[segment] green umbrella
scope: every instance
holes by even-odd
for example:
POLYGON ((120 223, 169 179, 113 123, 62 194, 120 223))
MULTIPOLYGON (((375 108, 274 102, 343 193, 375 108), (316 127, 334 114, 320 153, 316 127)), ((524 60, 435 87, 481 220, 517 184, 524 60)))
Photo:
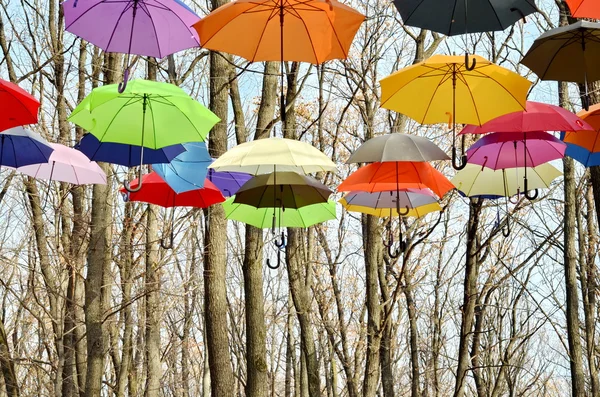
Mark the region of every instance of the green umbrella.
MULTIPOLYGON (((319 223, 329 220, 336 219, 336 202, 330 199, 327 203, 322 203, 305 206, 298 209, 289 208, 284 211, 283 210, 275 211, 276 217, 276 221, 280 227, 285 227, 306 228, 319 223)), ((239 221, 260 228, 270 228, 272 225, 272 217, 274 208, 256 208, 249 205, 234 203, 235 195, 222 203, 227 219, 239 221)), ((279 255, 282 250, 278 250, 278 262, 277 266, 271 266, 268 259, 266 264, 273 269, 279 267, 280 261, 279 255)))
MULTIPOLYGON (((211 129, 220 119, 209 110, 191 97, 182 89, 172 84, 143 80, 132 80, 121 95, 116 84, 99 87, 93 90, 73 111, 68 119, 96 136, 100 142, 109 142, 132 145, 156 149, 186 142, 203 142, 211 129)), ((143 164, 143 150, 141 150, 140 164, 143 164)), ((141 183, 137 189, 141 189, 141 183)))
MULTIPOLYGON (((297 209, 308 205, 327 202, 328 198, 333 192, 326 186, 314 178, 293 172, 275 172, 270 174, 265 174, 254 177, 246 182, 237 192, 235 198, 235 203, 247 204, 259 208, 269 207, 273 209, 274 214, 277 208, 282 208, 286 210, 292 208, 297 209)), ((276 225, 273 222, 273 230, 276 225)), ((272 219, 275 220, 275 214, 272 219)))

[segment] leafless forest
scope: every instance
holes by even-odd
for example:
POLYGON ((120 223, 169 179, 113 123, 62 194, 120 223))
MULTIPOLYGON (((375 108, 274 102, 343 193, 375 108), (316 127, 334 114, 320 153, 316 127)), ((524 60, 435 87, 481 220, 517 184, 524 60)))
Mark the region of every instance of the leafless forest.
MULTIPOLYGON (((399 259, 390 258, 380 240, 385 221, 339 210, 338 220, 305 229, 289 229, 285 265, 276 271, 266 268, 265 259, 274 257, 270 233, 227 220, 219 205, 204 211, 175 210, 175 246, 169 251, 159 246, 172 211, 150 205, 123 202, 117 189, 134 175, 125 168, 103 165, 110 184, 82 187, 38 181, 4 168, 0 174, 0 396, 245 396, 410 397, 600 396, 600 341, 597 258, 600 205, 600 170, 584 168, 567 158, 562 165, 566 176, 535 201, 506 206, 503 201, 464 198, 454 193, 443 201, 444 211, 404 222, 409 247, 399 259), (506 239, 500 230, 509 221, 512 232, 506 239)), ((288 114, 283 128, 278 119, 279 63, 255 63, 196 48, 161 60, 139 58, 134 75, 178 84, 224 120, 209 133, 211 154, 216 157, 238 142, 283 135, 311 143, 339 164, 338 173, 318 176, 333 187, 357 167, 344 164, 351 152, 367 139, 387 132, 410 132, 451 144, 446 126, 421 127, 409 119, 380 108, 378 79, 435 53, 476 53, 530 78, 535 83, 529 98, 580 110, 579 86, 537 81, 518 61, 539 33, 560 24, 561 0, 538 0, 539 12, 502 33, 461 36, 453 39, 404 26, 390 1, 351 0, 351 5, 367 16, 355 39, 349 59, 316 65, 286 63, 288 114)), ((33 128, 49 139, 71 146, 85 133, 66 120, 71 111, 94 87, 120 81, 123 56, 105 53, 65 31, 59 0, 0 0, 0 77, 20 84, 43 102, 40 123, 33 128)), ((225 0, 186 2, 202 16, 225 0)), ((437 164, 448 177, 455 173, 449 164, 437 164)))

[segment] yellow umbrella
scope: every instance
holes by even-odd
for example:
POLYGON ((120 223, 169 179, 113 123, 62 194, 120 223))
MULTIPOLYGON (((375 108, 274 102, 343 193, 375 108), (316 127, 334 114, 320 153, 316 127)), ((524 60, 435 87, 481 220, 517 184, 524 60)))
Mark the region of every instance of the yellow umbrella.
POLYGON ((449 121, 452 125, 453 137, 453 164, 456 169, 463 169, 466 162, 464 154, 464 140, 462 165, 456 165, 455 123, 480 125, 490 120, 508 113, 525 110, 526 97, 531 84, 528 80, 509 70, 499 66, 479 56, 474 56, 474 65, 469 66, 465 65, 464 57, 458 56, 435 55, 424 61, 397 71, 381 80, 381 106, 406 115, 423 124, 435 124, 449 121))
POLYGON ((257 175, 275 172, 288 171, 306 174, 319 172, 336 171, 336 164, 319 150, 307 143, 289 139, 279 138, 268 138, 245 143, 232 148, 212 163, 209 167, 218 171, 239 172, 257 175))

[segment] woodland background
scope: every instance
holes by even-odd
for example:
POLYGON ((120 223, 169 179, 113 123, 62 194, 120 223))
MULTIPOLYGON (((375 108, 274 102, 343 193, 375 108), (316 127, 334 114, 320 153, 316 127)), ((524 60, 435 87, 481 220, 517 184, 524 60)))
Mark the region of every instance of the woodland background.
MULTIPOLYGON (((175 248, 163 250, 159 242, 172 213, 156 206, 123 202, 117 188, 134 176, 125 169, 102 165, 109 176, 109 186, 82 187, 37 181, 4 169, 0 175, 0 396, 286 396, 368 396, 600 396, 598 302, 598 210, 600 206, 600 170, 584 168, 565 158, 565 177, 537 201, 510 205, 507 214, 504 202, 462 198, 455 193, 443 200, 444 212, 406 221, 408 249, 400 259, 390 260, 381 244, 382 220, 339 211, 339 219, 304 230, 289 229, 285 267, 272 272, 263 261, 274 254, 269 233, 226 220, 219 204, 205 211, 177 209, 175 248), (505 239, 500 231, 509 214, 513 233, 505 239)), ((539 81, 517 62, 540 32, 567 22, 565 5, 559 0, 537 0, 541 12, 502 33, 447 37, 402 26, 399 14, 389 1, 349 0, 367 18, 356 37, 349 59, 318 66, 286 63, 287 120, 283 128, 278 121, 279 63, 253 63, 197 48, 164 60, 138 59, 135 76, 178 84, 224 120, 208 135, 211 154, 216 157, 235 144, 276 135, 308 141, 339 163, 339 173, 318 176, 333 187, 354 169, 344 161, 363 141, 380 134, 402 132, 427 136, 449 152, 450 136, 444 126, 421 127, 406 117, 380 109, 378 79, 435 53, 475 52, 536 81, 529 98, 580 110, 579 87, 539 81)), ((0 77, 19 83, 43 102, 39 126, 33 127, 49 139, 72 146, 85 132, 66 121, 72 109, 93 87, 120 81, 123 56, 107 54, 66 32, 59 0, 0 0, 0 77)), ((225 2, 185 1, 201 16, 225 2)), ((454 174, 449 164, 437 164, 448 177, 454 174)))

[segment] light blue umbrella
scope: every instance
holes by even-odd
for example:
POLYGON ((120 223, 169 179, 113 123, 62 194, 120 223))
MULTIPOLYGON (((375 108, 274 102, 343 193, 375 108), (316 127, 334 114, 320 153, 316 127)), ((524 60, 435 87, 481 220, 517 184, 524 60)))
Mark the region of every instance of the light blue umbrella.
POLYGON ((189 143, 182 143, 186 151, 180 154, 169 163, 163 164, 153 164, 152 168, 177 194, 193 190, 199 189, 204 187, 204 182, 208 172, 208 167, 213 161, 209 154, 205 142, 193 142, 189 143))

